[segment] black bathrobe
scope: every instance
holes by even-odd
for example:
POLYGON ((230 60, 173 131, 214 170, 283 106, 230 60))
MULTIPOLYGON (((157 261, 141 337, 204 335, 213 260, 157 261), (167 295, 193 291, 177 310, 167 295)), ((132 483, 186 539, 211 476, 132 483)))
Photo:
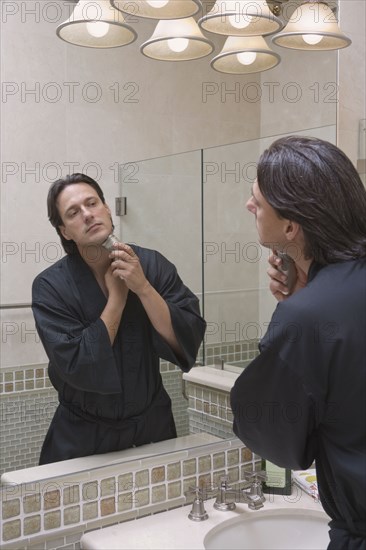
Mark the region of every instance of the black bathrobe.
POLYGON ((173 264, 158 252, 133 245, 147 279, 165 300, 170 310, 173 328, 183 354, 179 358, 153 327, 137 295, 129 291, 127 301, 113 346, 112 347, 106 327, 100 317, 107 301, 91 270, 78 254, 66 256, 37 276, 32 287, 32 307, 37 329, 49 360, 49 377, 59 396, 59 404, 45 439, 41 453, 40 464, 117 450, 176 437, 176 433, 170 399, 162 384, 159 368, 159 358, 172 362, 186 372, 193 366, 207 324, 200 315, 198 299, 182 282, 173 264))
POLYGON ((243 372, 237 380, 231 392, 231 403, 234 415, 234 432, 253 451, 282 467, 294 469, 307 469, 315 459, 321 501, 325 510, 332 519, 330 525, 331 549, 361 550, 366 548, 366 274, 366 259, 338 263, 322 267, 312 264, 307 286, 277 306, 266 334, 260 344, 260 354, 243 372))

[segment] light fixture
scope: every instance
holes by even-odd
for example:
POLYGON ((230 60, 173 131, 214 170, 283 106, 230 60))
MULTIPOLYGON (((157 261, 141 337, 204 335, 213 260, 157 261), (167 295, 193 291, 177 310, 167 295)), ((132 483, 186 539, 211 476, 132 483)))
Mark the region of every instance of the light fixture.
MULTIPOLYGON (((204 30, 213 33, 234 36, 246 36, 267 35, 275 33, 282 29, 284 25, 281 19, 272 12, 265 0, 217 0, 211 10, 198 21, 199 26, 204 30)), ((285 0, 279 0, 280 3, 285 0)))
POLYGON ((164 20, 159 21, 151 38, 141 45, 140 50, 146 56, 157 60, 170 61, 184 61, 196 59, 209 55, 213 51, 214 47, 213 43, 203 35, 193 17, 182 19, 164 20))
POLYGON ((301 50, 332 50, 344 48, 350 45, 351 41, 340 29, 334 12, 328 4, 324 2, 311 0, 302 4, 295 10, 284 30, 272 38, 273 42, 277 45, 287 48, 301 50))
POLYGON ((113 7, 109 0, 79 0, 68 20, 60 24, 57 28, 56 32, 59 37, 65 41, 75 45, 96 48, 110 48, 122 46, 132 43, 138 36, 133 28, 126 24, 125 20, 121 12, 113 7))
POLYGON ((111 3, 118 9, 130 15, 146 18, 157 19, 176 19, 189 17, 195 15, 202 8, 200 0, 128 0, 111 0, 111 3))
POLYGON ((264 71, 272 68, 279 64, 280 60, 280 56, 269 47, 262 36, 246 37, 241 37, 229 36, 227 39, 221 52, 211 60, 211 64, 212 68, 220 72, 232 74, 247 74, 264 71))
POLYGON ((72 15, 63 23, 58 26, 56 31, 58 36, 65 41, 76 45, 94 48, 110 48, 131 44, 137 37, 135 30, 126 23, 124 14, 159 20, 151 37, 140 46, 141 53, 152 59, 164 61, 188 61, 207 56, 214 50, 214 44, 201 30, 225 36, 226 40, 221 52, 211 59, 211 67, 217 71, 230 74, 247 74, 265 71, 274 67, 280 62, 280 56, 268 46, 263 36, 273 35, 272 40, 274 44, 287 48, 302 50, 332 50, 347 47, 352 41, 340 30, 335 15, 338 0, 296 0, 296 8, 285 28, 283 20, 289 20, 284 13, 283 7, 288 0, 210 0, 211 9, 197 21, 193 16, 202 8, 202 0, 78 0, 72 15))

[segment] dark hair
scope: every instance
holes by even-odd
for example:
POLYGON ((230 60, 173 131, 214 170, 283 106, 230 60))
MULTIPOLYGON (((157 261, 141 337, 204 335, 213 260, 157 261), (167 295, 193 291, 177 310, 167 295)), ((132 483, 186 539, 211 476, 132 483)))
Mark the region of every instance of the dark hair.
POLYGON ((103 192, 99 185, 95 180, 84 174, 80 173, 74 173, 56 181, 52 184, 49 190, 47 200, 47 207, 49 220, 56 230, 61 239, 62 246, 67 254, 76 254, 78 251, 74 241, 65 239, 61 233, 59 226, 63 224, 57 205, 57 201, 60 194, 67 186, 79 183, 85 183, 93 187, 104 204, 105 204, 105 200, 103 192))
POLYGON ((305 256, 323 265, 340 261, 353 259, 366 256, 366 190, 352 162, 339 148, 329 142, 318 139, 295 136, 290 136, 276 140, 260 157, 257 170, 257 181, 261 192, 267 201, 276 211, 279 216, 296 222, 301 225, 306 241, 305 256))

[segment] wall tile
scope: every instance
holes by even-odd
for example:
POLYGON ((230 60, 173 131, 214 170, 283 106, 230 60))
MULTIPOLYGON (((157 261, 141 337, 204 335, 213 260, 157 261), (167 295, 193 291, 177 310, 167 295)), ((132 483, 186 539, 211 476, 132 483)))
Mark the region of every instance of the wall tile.
POLYGON ((100 503, 101 515, 102 517, 108 515, 114 514, 115 512, 115 499, 113 498, 105 498, 107 499, 102 499, 100 503))
POLYGON ((17 516, 20 514, 20 501, 19 499, 15 499, 4 503, 3 507, 2 518, 4 520, 17 516))
MULTIPOLYGON (((135 487, 136 489, 144 487, 148 485, 149 483, 149 470, 146 469, 135 473, 135 487)), ((164 472, 161 473, 161 478, 160 480, 159 478, 159 469, 153 469, 152 472, 151 477, 151 481, 154 482, 160 481, 165 478, 164 477, 164 472), (152 473, 155 472, 154 474, 152 473)))
POLYGON ((36 534, 34 533, 39 533, 41 529, 41 517, 40 515, 36 515, 34 516, 26 517, 24 520, 24 536, 31 535, 36 534))
POLYGON ((96 482, 89 482, 91 483, 87 483, 83 484, 82 490, 83 500, 93 500, 97 498, 98 498, 98 483, 96 482))
POLYGON ((47 530, 55 529, 60 528, 61 524, 61 512, 62 511, 58 510, 57 511, 49 512, 44 515, 44 529, 47 530))
POLYGON ((82 509, 83 513, 82 518, 83 516, 83 521, 85 522, 89 521, 98 517, 98 502, 89 502, 91 503, 87 503, 83 504, 82 509))
POLYGON ((137 490, 134 496, 136 500, 136 507, 140 507, 149 505, 150 499, 150 493, 149 489, 145 489, 141 490, 137 490))
POLYGON ((2 529, 3 535, 3 539, 4 541, 8 541, 14 539, 19 538, 21 534, 21 521, 19 520, 13 520, 15 521, 10 521, 3 523, 2 529))
POLYGON ((48 491, 44 493, 43 500, 43 506, 45 510, 53 509, 54 508, 58 508, 60 505, 60 490, 54 490, 52 491, 48 491))
POLYGON ((64 509, 64 524, 65 526, 73 524, 79 523, 80 519, 80 506, 72 506, 74 507, 69 507, 64 509))
POLYGON ((153 483, 157 483, 165 480, 165 467, 163 466, 159 467, 157 467, 152 469, 151 474, 151 482, 153 483))

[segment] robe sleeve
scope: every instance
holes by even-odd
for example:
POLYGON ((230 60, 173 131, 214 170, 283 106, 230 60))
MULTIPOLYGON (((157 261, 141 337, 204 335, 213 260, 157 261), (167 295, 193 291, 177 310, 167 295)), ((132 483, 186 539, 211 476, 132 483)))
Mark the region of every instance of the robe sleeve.
POLYGON ((78 302, 76 296, 67 296, 71 289, 64 283, 54 284, 49 274, 47 278, 41 274, 35 280, 32 287, 32 308, 38 333, 50 362, 50 367, 55 370, 56 376, 72 387, 84 391, 95 392, 101 394, 113 394, 120 393, 121 386, 113 351, 106 328, 102 320, 98 319, 92 323, 86 321, 78 308, 78 302))
POLYGON ((315 457, 317 446, 316 429, 317 400, 302 376, 301 360, 306 361, 306 354, 302 353, 306 338, 299 343, 290 341, 283 330, 272 331, 274 325, 286 326, 273 318, 260 348, 261 354, 251 362, 236 381, 231 391, 231 405, 234 417, 233 429, 235 434, 254 452, 279 466, 294 469, 306 469, 311 465, 315 457))
POLYGON ((154 328, 153 332, 154 346, 158 355, 162 358, 179 366, 184 372, 188 372, 194 364, 197 356, 198 351, 203 339, 206 328, 206 321, 200 316, 199 300, 187 286, 182 281, 174 265, 162 255, 156 251, 154 254, 154 266, 153 273, 148 267, 145 273, 149 281, 159 293, 166 302, 169 308, 173 329, 182 353, 179 357, 154 328))

